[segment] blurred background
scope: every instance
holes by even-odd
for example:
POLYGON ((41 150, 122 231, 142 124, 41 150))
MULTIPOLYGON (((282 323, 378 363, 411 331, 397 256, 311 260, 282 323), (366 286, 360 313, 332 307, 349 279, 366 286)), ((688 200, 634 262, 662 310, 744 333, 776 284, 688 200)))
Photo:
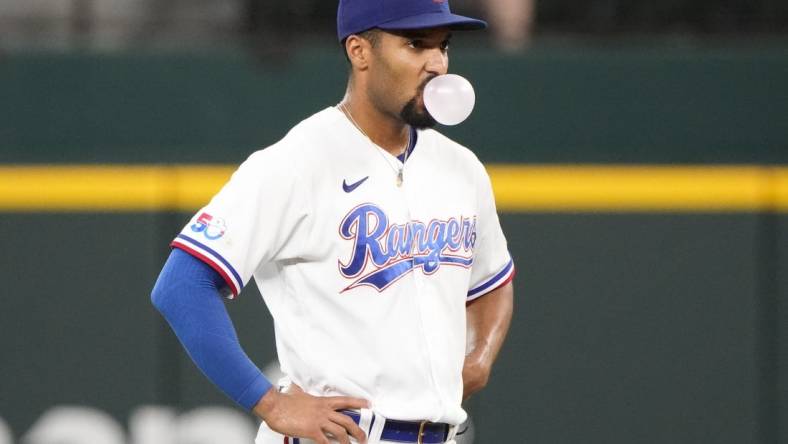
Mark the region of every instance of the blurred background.
MULTIPOLYGON (((775 0, 589 0, 452 0, 453 12, 484 17, 492 24, 488 32, 456 33, 449 70, 469 78, 477 90, 477 107, 466 123, 440 130, 472 149, 490 168, 502 222, 517 266, 515 318, 489 387, 466 404, 474 419, 476 443, 788 443, 788 44, 788 2, 775 0)), ((0 277, 0 444, 231 444, 249 442, 257 423, 230 403, 200 375, 149 302, 149 294, 175 234, 251 152, 279 140, 292 125, 342 98, 348 69, 335 36, 335 0, 1 0, 0 5, 0 277)), ((228 306, 245 348, 258 365, 276 373, 272 322, 253 284, 228 306)))

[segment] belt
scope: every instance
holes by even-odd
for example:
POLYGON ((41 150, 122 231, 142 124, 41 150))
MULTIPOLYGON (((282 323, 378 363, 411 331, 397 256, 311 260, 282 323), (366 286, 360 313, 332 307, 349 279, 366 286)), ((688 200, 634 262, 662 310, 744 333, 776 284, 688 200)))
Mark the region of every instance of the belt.
MULTIPOLYGON (((402 443, 433 444, 438 444, 445 443, 449 433, 450 425, 443 423, 434 423, 427 421, 405 421, 386 419, 385 423, 380 439, 387 441, 402 443)), ((342 413, 350 417, 357 424, 359 423, 361 416, 358 412, 343 410, 342 413)), ((371 428, 375 420, 375 416, 373 416, 372 421, 371 428)))

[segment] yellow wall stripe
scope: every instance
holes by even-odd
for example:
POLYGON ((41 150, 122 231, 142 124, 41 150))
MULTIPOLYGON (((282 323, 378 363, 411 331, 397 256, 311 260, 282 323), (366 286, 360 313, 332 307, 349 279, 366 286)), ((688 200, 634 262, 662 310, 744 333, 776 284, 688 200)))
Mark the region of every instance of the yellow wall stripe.
MULTIPOLYGON (((609 166, 587 165, 488 165, 500 212, 543 212, 739 212, 766 211, 788 212, 788 167, 724 166, 609 166)), ((141 211, 172 210, 193 211, 206 203, 229 177, 235 167, 224 165, 125 166, 121 165, 35 165, 0 166, 0 211, 11 212, 44 211, 141 211)))
POLYGON ((736 166, 518 166, 495 165, 488 167, 500 207, 508 211, 757 211, 788 211, 788 168, 736 166))
POLYGON ((107 165, 103 166, 8 166, 0 167, 0 211, 110 211, 195 210, 206 203, 213 194, 217 192, 230 176, 235 167, 218 165, 182 166, 134 166, 107 165))

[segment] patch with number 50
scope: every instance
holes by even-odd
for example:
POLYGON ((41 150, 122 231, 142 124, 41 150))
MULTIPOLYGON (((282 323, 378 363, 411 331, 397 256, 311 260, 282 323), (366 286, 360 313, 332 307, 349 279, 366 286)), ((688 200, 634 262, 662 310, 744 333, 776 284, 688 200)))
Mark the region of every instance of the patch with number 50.
POLYGON ((214 240, 222 237, 226 231, 226 226, 224 220, 220 218, 215 218, 210 214, 203 212, 190 227, 193 232, 198 233, 202 233, 208 240, 214 240))

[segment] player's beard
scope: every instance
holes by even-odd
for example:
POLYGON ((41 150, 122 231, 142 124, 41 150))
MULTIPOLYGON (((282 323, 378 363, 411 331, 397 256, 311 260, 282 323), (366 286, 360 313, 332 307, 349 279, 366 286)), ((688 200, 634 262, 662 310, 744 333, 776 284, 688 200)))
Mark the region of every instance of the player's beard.
POLYGON ((414 97, 408 102, 404 106, 400 112, 400 116, 405 123, 416 129, 432 128, 437 124, 436 120, 430 115, 423 103, 423 92, 426 85, 434 76, 424 81, 418 90, 418 95, 414 97), (421 106, 418 105, 419 101, 417 100, 419 95, 422 97, 421 106))
POLYGON ((407 102, 400 112, 400 116, 405 123, 416 129, 420 129, 431 128, 435 126, 437 122, 422 105, 420 109, 417 104, 417 100, 415 97, 408 102, 407 102))

